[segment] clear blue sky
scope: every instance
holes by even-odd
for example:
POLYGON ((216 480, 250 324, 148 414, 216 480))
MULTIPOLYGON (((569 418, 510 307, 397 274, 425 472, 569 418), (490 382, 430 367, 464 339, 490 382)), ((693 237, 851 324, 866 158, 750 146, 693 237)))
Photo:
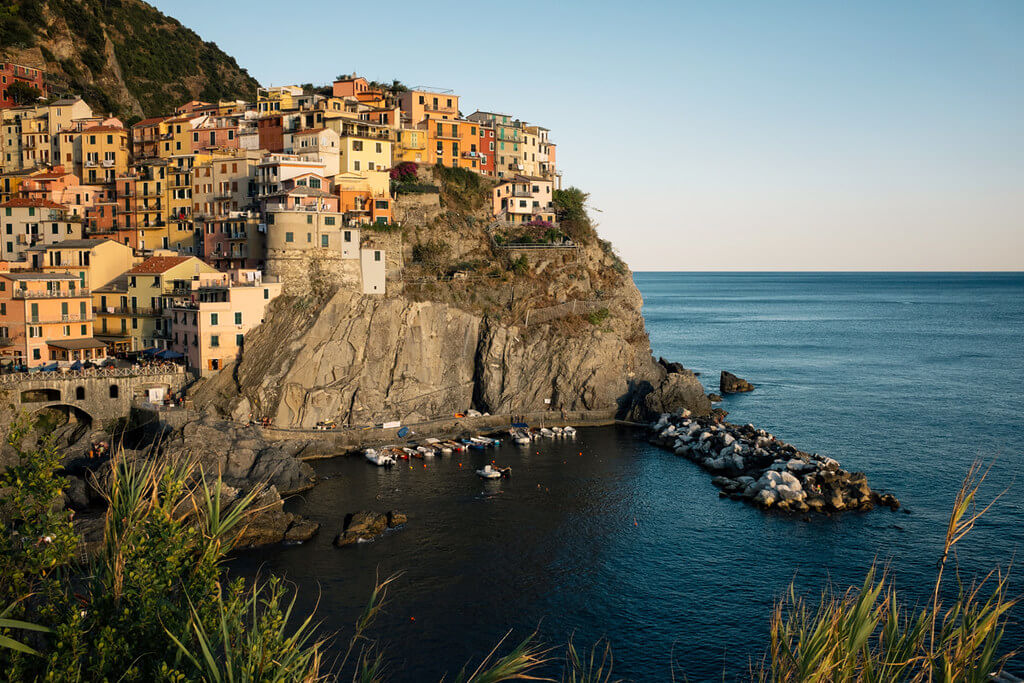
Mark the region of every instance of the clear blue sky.
POLYGON ((565 182, 589 191, 601 234, 612 241, 634 270, 875 270, 1024 269, 1024 0, 803 2, 581 2, 340 2, 316 0, 292 4, 259 0, 157 0, 154 4, 224 49, 263 84, 327 83, 340 73, 353 71, 372 79, 450 88, 462 96, 464 114, 479 108, 504 111, 552 129, 565 182))

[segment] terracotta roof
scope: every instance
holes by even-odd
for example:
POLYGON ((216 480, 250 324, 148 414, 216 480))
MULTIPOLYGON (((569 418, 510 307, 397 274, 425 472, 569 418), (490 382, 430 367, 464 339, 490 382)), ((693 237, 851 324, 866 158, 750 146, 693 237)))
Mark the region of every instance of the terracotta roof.
POLYGON ((127 131, 121 127, 113 126, 98 125, 82 129, 82 133, 105 132, 121 132, 126 133, 127 131))
POLYGON ((159 123, 165 121, 169 117, 154 117, 141 120, 131 127, 134 128, 143 127, 159 123))
POLYGON ((49 200, 43 199, 14 198, 0 205, 0 207, 34 207, 38 208, 67 209, 64 205, 55 203, 49 200))
POLYGON ((299 131, 293 134, 296 135, 306 135, 320 133, 327 129, 322 127, 320 128, 308 129, 299 131))
POLYGON ((61 340, 46 340, 47 345, 56 348, 71 350, 77 350, 95 348, 102 348, 107 345, 93 337, 85 338, 61 340))
POLYGON ((128 271, 129 274, 157 274, 162 273, 191 259, 194 257, 182 256, 176 257, 151 257, 128 271))

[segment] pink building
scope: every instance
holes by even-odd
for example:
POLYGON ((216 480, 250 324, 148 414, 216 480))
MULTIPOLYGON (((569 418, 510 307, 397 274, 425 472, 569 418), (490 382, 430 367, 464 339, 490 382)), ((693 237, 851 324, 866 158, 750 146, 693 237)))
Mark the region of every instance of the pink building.
POLYGON ((263 322, 267 307, 281 292, 281 284, 277 282, 266 282, 256 275, 239 282, 226 281, 201 283, 186 303, 172 304, 168 310, 171 349, 185 356, 189 366, 204 375, 216 372, 235 360, 244 344, 246 333, 263 322))

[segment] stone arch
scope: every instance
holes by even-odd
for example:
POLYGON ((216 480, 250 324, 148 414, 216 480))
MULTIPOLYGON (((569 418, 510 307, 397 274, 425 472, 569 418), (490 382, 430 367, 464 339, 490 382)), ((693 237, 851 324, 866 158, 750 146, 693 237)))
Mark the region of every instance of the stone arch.
POLYGON ((119 386, 116 384, 111 384, 108 391, 110 398, 115 399, 119 397, 119 386))
POLYGON ((75 400, 85 400, 86 396, 86 391, 84 386, 77 386, 75 389, 75 400))
POLYGON ((61 393, 59 389, 49 388, 43 388, 39 389, 29 389, 21 392, 21 403, 33 403, 61 401, 61 393))
POLYGON ((61 441, 62 445, 71 445, 87 434, 92 428, 94 421, 92 415, 79 407, 67 404, 58 403, 43 406, 34 411, 32 415, 36 430, 42 433, 55 433, 61 441))

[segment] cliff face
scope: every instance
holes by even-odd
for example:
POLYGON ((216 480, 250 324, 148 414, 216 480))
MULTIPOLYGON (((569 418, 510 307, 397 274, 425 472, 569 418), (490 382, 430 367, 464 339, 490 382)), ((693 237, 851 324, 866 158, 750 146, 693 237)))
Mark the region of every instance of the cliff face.
MULTIPOLYGON (((694 374, 653 361, 641 311, 642 299, 627 268, 588 226, 578 231, 577 248, 516 249, 499 247, 501 230, 520 232, 522 227, 493 224, 488 216, 490 181, 449 168, 420 179, 438 183, 441 192, 430 199, 399 197, 395 212, 403 219, 402 238, 411 257, 388 281, 388 296, 364 296, 344 288, 329 294, 305 291, 273 301, 264 324, 247 334, 239 362, 198 386, 192 396, 200 407, 210 406, 237 419, 272 417, 276 426, 309 429, 325 419, 356 426, 392 420, 415 422, 473 409, 494 414, 513 414, 554 409, 579 410, 616 410, 620 416, 645 417, 686 407, 698 415, 708 415, 711 406, 694 374)), ((365 231, 364 243, 378 239, 365 231)))
POLYGON ((177 106, 192 99, 215 101, 219 99, 252 98, 259 83, 212 42, 205 42, 195 33, 141 0, 10 0, 0 4, 0 33, 3 37, 1 51, 14 61, 47 70, 47 80, 55 94, 79 94, 100 114, 115 114, 129 119, 169 113, 177 106))

